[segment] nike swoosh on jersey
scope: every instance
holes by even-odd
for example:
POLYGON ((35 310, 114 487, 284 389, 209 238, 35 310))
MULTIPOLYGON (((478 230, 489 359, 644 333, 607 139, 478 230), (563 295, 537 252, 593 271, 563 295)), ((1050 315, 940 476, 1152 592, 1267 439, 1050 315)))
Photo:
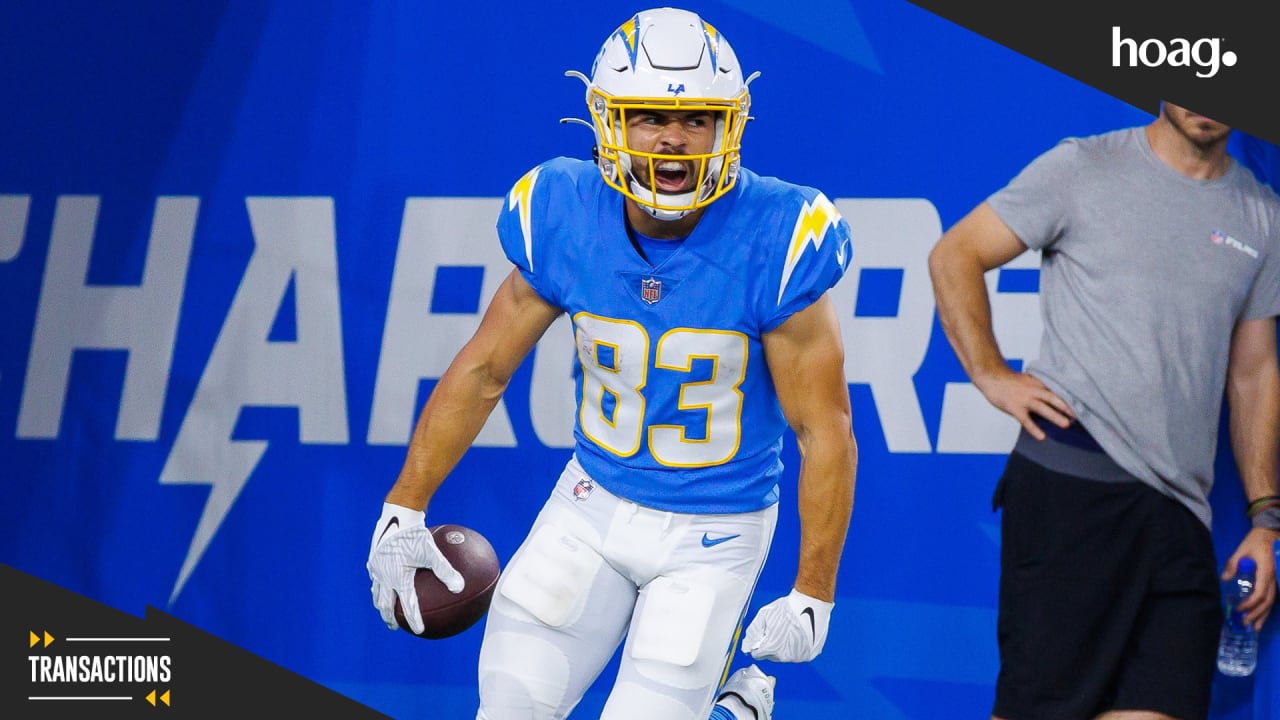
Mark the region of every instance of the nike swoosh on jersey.
POLYGON ((707 533, 704 532, 701 541, 702 547, 712 547, 736 538, 741 536, 737 534, 713 538, 709 537, 707 533))
POLYGON ((807 615, 811 625, 811 630, 815 644, 816 642, 816 623, 812 607, 805 607, 800 614, 807 615))
POLYGON ((399 526, 399 521, 398 517, 393 516, 388 522, 381 534, 379 535, 378 542, 380 543, 383 538, 392 526, 399 526))

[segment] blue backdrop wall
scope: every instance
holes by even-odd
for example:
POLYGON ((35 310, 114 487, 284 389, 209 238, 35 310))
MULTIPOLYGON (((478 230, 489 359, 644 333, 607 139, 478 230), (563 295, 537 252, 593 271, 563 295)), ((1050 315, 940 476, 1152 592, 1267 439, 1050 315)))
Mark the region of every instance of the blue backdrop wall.
MULTIPOLYGON (((397 718, 473 717, 479 629, 431 643, 386 630, 370 602, 364 561, 383 495, 396 475, 416 413, 507 270, 492 229, 500 198, 529 167, 553 155, 588 156, 591 136, 560 118, 584 116, 583 87, 562 72, 587 69, 604 37, 640 7, 615 3, 389 2, 19 2, 0 5, 0 459, 0 561, 134 614, 152 605, 397 718)), ((820 187, 854 227, 854 266, 836 294, 849 352, 847 371, 861 453, 857 497, 827 650, 812 664, 768 667, 779 677, 779 717, 986 718, 997 664, 994 624, 1000 535, 989 497, 1016 429, 969 386, 936 321, 924 258, 940 232, 1060 138, 1148 122, 1150 116, 901 0, 711 0, 686 3, 724 31, 748 70, 760 69, 743 158, 754 171, 820 187)), ((462 523, 486 533, 504 559, 515 549, 570 451, 570 347, 559 323, 521 370, 491 421, 432 505, 428 521, 462 523)), ((1036 257, 1029 255, 989 277, 998 336, 1014 364, 1034 357, 1038 330, 1036 257)), ((1216 686, 1215 718, 1275 717, 1280 666, 1272 622, 1257 676, 1216 686)), ((754 606, 788 591, 796 556, 795 449, 789 442, 781 524, 754 606)), ((1225 452, 1215 497, 1218 556, 1225 559, 1245 530, 1239 486, 1225 452)), ((1272 149, 1243 140, 1232 146, 1262 165, 1272 149)), ((597 686, 577 714, 592 718, 604 701, 597 686)))

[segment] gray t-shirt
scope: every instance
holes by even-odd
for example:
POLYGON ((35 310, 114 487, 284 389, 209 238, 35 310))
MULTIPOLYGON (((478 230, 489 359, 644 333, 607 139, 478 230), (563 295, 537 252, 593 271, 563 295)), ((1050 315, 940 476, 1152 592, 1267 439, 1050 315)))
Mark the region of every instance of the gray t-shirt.
POLYGON ((1044 329, 1038 358, 1025 368, 1066 401, 1104 450, 1126 471, 1186 505, 1208 527, 1212 518, 1209 503, 1231 335, 1237 321, 1280 315, 1280 198, 1234 160, 1224 177, 1206 181, 1189 178, 1163 163, 1152 151, 1143 128, 1131 128, 1083 138, 1067 138, 1039 157, 988 200, 995 211, 1029 248, 1042 250, 1040 298, 1044 329))

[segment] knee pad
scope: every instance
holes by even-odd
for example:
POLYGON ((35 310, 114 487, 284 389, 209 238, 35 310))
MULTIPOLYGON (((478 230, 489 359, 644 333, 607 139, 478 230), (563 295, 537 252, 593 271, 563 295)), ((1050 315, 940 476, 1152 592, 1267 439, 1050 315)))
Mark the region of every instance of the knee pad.
POLYGON ((558 628, 572 622, 583 612, 587 595, 604 560, 595 550, 555 525, 543 524, 536 528, 525 545, 509 565, 498 585, 498 593, 545 625, 558 628))
POLYGON ((568 658, 552 644, 542 639, 514 632, 500 632, 486 637, 479 657, 479 692, 481 702, 477 720, 505 720, 509 718, 554 718, 564 699, 569 680, 570 670, 568 658))

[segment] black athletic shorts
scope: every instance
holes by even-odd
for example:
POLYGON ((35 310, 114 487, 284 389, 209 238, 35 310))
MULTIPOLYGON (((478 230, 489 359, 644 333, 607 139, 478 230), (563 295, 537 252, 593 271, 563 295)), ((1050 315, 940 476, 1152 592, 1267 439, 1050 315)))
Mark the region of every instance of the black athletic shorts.
POLYGON ((1108 710, 1143 710, 1163 713, 1184 720, 1207 718, 1221 621, 1220 590, 1211 533, 1186 507, 1139 481, 1114 482, 1085 479, 1051 470, 1014 451, 997 486, 993 503, 1003 509, 998 624, 1000 664, 993 715, 1008 720, 1086 720, 1108 710))

